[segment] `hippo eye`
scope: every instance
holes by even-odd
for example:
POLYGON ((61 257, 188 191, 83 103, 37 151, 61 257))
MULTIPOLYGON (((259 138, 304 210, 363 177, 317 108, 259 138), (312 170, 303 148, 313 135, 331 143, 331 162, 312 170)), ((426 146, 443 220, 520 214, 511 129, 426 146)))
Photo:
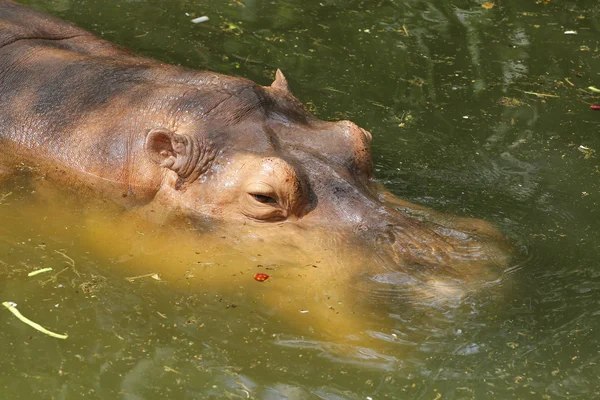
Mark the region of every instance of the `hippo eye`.
POLYGON ((269 184, 262 182, 254 182, 246 187, 246 191, 248 195, 252 200, 255 204, 260 203, 256 205, 265 205, 275 207, 279 206, 278 197, 274 188, 269 184))
POLYGON ((254 199, 260 203, 264 204, 273 205, 277 205, 277 200, 267 195, 263 194, 249 193, 254 199))
POLYGON ((281 202, 281 198, 273 186, 267 183, 259 181, 252 183, 245 188, 245 192, 241 199, 241 210, 246 216, 258 221, 273 222, 284 220, 288 214, 285 204, 281 202))

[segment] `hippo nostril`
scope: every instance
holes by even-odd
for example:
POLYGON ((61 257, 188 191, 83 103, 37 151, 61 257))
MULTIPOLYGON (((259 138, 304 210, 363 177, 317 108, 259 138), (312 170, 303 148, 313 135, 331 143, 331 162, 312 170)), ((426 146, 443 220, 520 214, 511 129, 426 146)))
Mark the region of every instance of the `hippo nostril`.
POLYGON ((390 244, 395 244, 396 242, 397 235, 395 233, 392 228, 390 228, 385 231, 385 235, 386 235, 390 244))
POLYGON ((377 245, 385 245, 387 246, 392 245, 396 243, 396 236, 390 231, 383 231, 376 235, 376 241, 377 245))
POLYGON ((380 231, 375 237, 375 251, 383 265, 387 268, 396 269, 399 265, 401 261, 401 250, 396 243, 396 237, 392 232, 386 231, 380 231))

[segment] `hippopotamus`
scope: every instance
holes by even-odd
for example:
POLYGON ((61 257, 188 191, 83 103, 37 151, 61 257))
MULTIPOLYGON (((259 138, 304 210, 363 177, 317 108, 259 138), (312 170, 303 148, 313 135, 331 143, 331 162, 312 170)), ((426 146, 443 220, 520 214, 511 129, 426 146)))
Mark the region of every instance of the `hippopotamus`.
MULTIPOLYGON (((326 263, 319 264, 319 274, 310 282, 322 288, 334 283, 330 278, 335 274, 337 287, 366 275, 367 289, 372 284, 392 285, 407 277, 421 285, 455 281, 465 288, 472 282, 494 281, 507 266, 507 244, 502 234, 484 220, 446 216, 395 197, 375 180, 371 150, 372 134, 350 121, 322 121, 313 116, 292 93, 282 71, 277 70, 273 83, 265 87, 246 79, 171 65, 137 55, 69 23, 8 0, 0 0, 0 175, 9 176, 19 164, 30 165, 49 181, 84 198, 102 198, 138 215, 168 214, 206 228, 203 233, 194 232, 191 241, 202 241, 216 227, 234 232, 244 228, 247 235, 238 239, 240 245, 251 242, 278 249, 280 258, 297 253, 331 252, 341 267, 328 276, 326 263), (368 251, 372 256, 359 258, 368 251)), ((285 290, 294 291, 292 283, 285 290)))

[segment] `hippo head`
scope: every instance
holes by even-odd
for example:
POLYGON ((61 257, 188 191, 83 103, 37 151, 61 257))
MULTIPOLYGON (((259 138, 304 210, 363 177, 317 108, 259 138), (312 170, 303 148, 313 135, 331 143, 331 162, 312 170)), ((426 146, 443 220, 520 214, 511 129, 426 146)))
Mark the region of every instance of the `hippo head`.
POLYGON ((370 277, 392 283, 401 276, 421 276, 425 281, 441 276, 464 281, 494 278, 505 261, 501 236, 488 224, 479 220, 447 217, 395 198, 374 181, 371 153, 372 134, 349 121, 325 122, 314 118, 290 92, 284 75, 279 70, 271 87, 263 87, 245 80, 214 75, 203 79, 203 85, 179 98, 174 113, 175 122, 171 128, 157 127, 150 129, 146 137, 145 150, 149 158, 165 171, 160 193, 165 204, 177 204, 179 211, 193 219, 217 221, 247 235, 240 242, 258 240, 263 248, 272 245, 288 255, 295 249, 300 253, 313 253, 323 250, 331 251, 336 257, 354 261, 360 259, 364 270, 372 269, 370 277))

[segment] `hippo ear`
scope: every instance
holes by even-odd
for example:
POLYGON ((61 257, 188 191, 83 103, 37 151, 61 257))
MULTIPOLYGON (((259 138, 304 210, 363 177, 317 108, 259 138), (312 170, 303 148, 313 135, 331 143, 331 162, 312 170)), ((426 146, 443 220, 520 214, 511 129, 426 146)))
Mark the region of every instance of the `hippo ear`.
POLYGON ((280 69, 277 69, 276 74, 275 80, 274 81, 271 85, 271 87, 277 89, 290 93, 290 91, 287 80, 280 69))
POLYGON ((177 159, 186 156, 187 139, 183 136, 161 128, 150 130, 146 137, 144 148, 147 154, 151 159, 162 167, 173 169, 173 168, 177 161, 177 159))

